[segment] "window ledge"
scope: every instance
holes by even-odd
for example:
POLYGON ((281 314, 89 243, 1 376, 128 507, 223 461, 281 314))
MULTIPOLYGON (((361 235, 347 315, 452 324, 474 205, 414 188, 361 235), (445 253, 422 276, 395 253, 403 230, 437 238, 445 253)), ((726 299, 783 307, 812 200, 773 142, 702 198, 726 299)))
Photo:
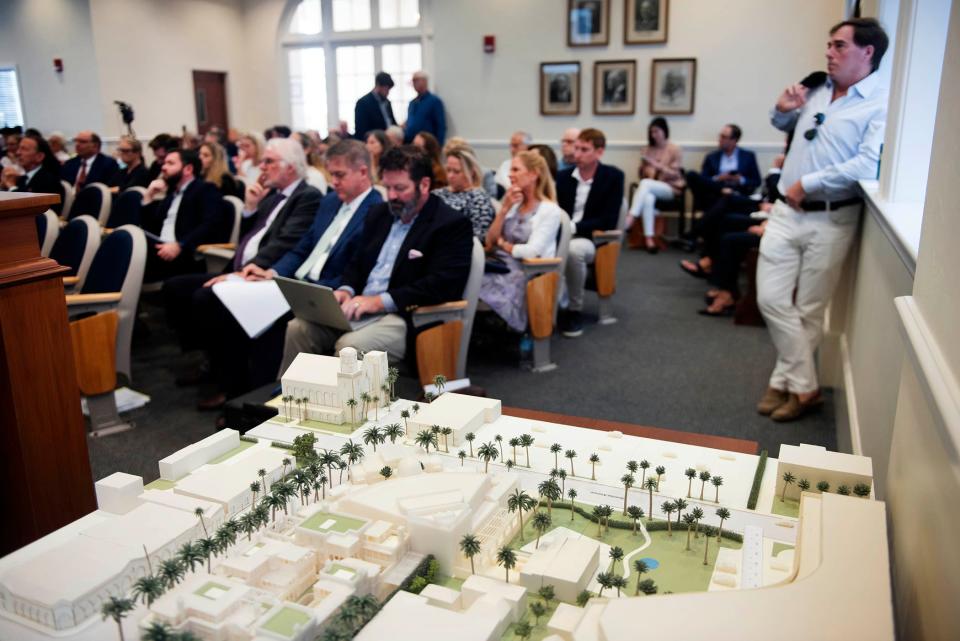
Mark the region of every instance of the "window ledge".
POLYGON ((917 202, 892 203, 883 199, 880 194, 878 182, 873 180, 860 180, 859 184, 867 202, 867 209, 877 220, 912 276, 914 275, 920 241, 923 211, 923 203, 917 202))

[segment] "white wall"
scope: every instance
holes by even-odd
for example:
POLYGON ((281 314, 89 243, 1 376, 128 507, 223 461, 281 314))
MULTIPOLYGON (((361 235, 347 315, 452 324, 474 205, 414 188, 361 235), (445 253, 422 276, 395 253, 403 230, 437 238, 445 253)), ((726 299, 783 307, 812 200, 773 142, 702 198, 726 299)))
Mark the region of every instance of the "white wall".
POLYGON ((18 68, 26 126, 48 131, 57 129, 70 133, 86 128, 99 129, 103 122, 100 109, 98 72, 91 32, 91 18, 88 1, 82 0, 1 0, 0 5, 0 64, 15 64, 18 68), (62 58, 65 72, 57 74, 53 66, 53 58, 62 58))

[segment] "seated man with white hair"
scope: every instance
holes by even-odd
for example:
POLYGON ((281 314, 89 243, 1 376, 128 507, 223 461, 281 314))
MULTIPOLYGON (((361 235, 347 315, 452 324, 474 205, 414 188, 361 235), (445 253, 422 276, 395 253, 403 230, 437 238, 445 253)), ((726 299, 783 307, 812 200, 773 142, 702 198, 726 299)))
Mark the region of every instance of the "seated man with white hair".
POLYGON ((495 176, 496 184, 502 186, 505 191, 509 189, 511 185, 510 180, 510 169, 513 158, 519 153, 527 150, 532 142, 532 136, 527 132, 518 130, 512 134, 509 142, 510 158, 504 160, 498 169, 495 176))

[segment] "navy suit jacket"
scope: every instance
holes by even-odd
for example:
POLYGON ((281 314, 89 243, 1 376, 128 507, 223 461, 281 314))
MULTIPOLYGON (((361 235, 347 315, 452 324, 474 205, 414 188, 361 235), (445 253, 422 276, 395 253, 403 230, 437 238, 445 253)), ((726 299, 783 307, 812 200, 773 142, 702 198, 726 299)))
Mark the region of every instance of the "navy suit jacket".
POLYGON ((369 131, 379 129, 384 130, 392 124, 396 123, 391 104, 387 101, 386 106, 392 122, 386 123, 380 108, 377 96, 370 92, 359 99, 355 105, 355 135, 357 139, 364 141, 369 131))
MULTIPOLYGON (((362 240, 361 235, 369 208, 382 202, 382 197, 376 189, 372 189, 370 193, 363 199, 329 255, 320 273, 317 283, 332 288, 339 287, 346 264, 357 251, 362 240)), ((322 199, 310 228, 295 246, 284 254, 271 268, 280 276, 291 278, 313 251, 316 245, 337 214, 343 202, 332 189, 329 194, 322 199)))
MULTIPOLYGON (((96 182, 111 186, 116 184, 119 167, 115 159, 98 152, 85 179, 85 185, 96 182)), ((81 159, 76 156, 64 163, 61 169, 61 178, 74 186, 80 169, 81 159)))
POLYGON ((60 196, 60 202, 50 207, 59 215, 62 210, 64 202, 64 189, 59 177, 45 167, 41 166, 28 182, 26 175, 20 176, 17 181, 17 190, 25 192, 56 194, 60 196))
MULTIPOLYGON (((754 152, 737 146, 738 160, 738 171, 744 179, 743 183, 733 188, 744 195, 752 194, 761 183, 761 178, 754 152)), ((718 149, 706 156, 703 161, 701 172, 704 178, 711 179, 721 172, 719 168, 722 152, 718 149)))
MULTIPOLYGON (((200 179, 194 179, 186 188, 179 204, 175 225, 175 237, 185 252, 192 252, 202 244, 222 241, 217 236, 217 232, 224 227, 221 223, 224 215, 224 202, 219 191, 214 184, 200 179)), ((142 227, 159 236, 174 195, 171 189, 163 200, 151 202, 143 206, 141 213, 142 227)))
MULTIPOLYGON (((612 230, 616 228, 623 202, 624 188, 624 173, 616 167, 600 163, 597 169, 584 208, 583 218, 576 225, 576 236, 591 239, 593 230, 612 230)), ((558 203, 572 218, 578 180, 571 175, 576 167, 573 166, 558 173, 556 186, 557 190, 558 203)))

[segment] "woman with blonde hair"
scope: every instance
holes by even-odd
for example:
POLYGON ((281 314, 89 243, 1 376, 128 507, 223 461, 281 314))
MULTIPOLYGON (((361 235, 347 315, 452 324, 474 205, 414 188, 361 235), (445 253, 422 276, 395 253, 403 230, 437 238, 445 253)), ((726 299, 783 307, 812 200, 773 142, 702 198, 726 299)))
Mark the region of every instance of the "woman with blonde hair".
POLYGON ((144 164, 142 149, 142 145, 135 137, 128 135, 120 136, 116 151, 122 167, 116 178, 116 186, 120 192, 132 187, 148 187, 150 180, 149 173, 144 164))
POLYGON ((233 160, 237 176, 242 178, 249 183, 256 182, 259 178, 260 173, 259 164, 263 152, 264 142, 259 134, 247 132, 241 135, 237 141, 238 154, 233 160))
POLYGON ((234 196, 244 199, 244 188, 231 175, 228 168, 225 151, 219 144, 210 142, 202 142, 198 153, 201 163, 201 174, 203 179, 214 184, 220 191, 223 196, 234 196))
POLYGON ((489 196, 482 186, 483 172, 472 149, 467 144, 450 146, 449 142, 445 147, 445 164, 448 186, 433 191, 443 202, 455 209, 464 213, 471 221, 474 235, 481 242, 485 241, 486 233, 494 218, 495 212, 489 196))
POLYGON ((558 234, 563 214, 556 200, 556 190, 546 162, 540 154, 528 150, 517 154, 511 161, 509 178, 511 185, 504 196, 503 203, 486 235, 486 251, 494 254, 494 262, 488 261, 488 271, 493 273, 485 273, 481 285, 480 298, 516 332, 523 332, 527 325, 527 312, 525 299, 526 277, 522 268, 522 259, 556 256, 558 234))

